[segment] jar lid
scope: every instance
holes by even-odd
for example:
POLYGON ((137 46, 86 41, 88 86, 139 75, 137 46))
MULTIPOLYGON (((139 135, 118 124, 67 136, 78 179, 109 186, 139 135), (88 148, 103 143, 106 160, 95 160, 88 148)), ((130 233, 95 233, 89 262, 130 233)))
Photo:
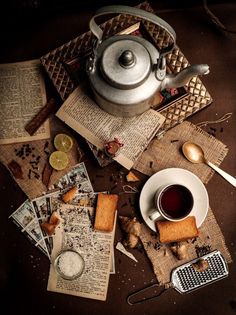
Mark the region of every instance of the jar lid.
POLYGON ((124 39, 115 41, 111 44, 104 50, 101 61, 101 69, 104 76, 107 82, 111 85, 121 89, 131 89, 136 87, 140 85, 145 81, 149 74, 151 70, 151 59, 149 53, 145 47, 139 42, 128 39, 124 39))

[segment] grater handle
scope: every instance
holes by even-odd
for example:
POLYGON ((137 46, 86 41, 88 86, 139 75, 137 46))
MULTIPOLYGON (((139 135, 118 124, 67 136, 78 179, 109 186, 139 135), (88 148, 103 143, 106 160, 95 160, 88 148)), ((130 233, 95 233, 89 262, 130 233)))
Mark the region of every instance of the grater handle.
POLYGON ((129 295, 128 296, 126 300, 129 305, 133 305, 140 304, 143 302, 145 302, 153 299, 158 297, 164 293, 167 289, 171 287, 171 284, 160 285, 156 284, 151 284, 153 285, 148 286, 133 293, 129 295), (132 301, 132 299, 140 294, 145 292, 150 289, 155 288, 153 287, 157 287, 159 290, 159 291, 156 295, 145 298, 144 298, 137 300, 132 301))

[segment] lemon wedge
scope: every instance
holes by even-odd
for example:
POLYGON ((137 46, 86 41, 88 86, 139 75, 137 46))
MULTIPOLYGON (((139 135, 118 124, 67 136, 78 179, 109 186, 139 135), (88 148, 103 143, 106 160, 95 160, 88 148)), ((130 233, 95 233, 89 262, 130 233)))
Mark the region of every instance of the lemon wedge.
POLYGON ((57 134, 54 139, 54 144, 55 148, 59 151, 66 152, 70 151, 73 145, 73 141, 71 137, 70 136, 66 134, 60 133, 61 134, 57 134))
POLYGON ((52 167, 57 170, 61 170, 65 169, 68 164, 68 158, 66 153, 61 151, 55 151, 50 155, 49 160, 49 162, 52 167))

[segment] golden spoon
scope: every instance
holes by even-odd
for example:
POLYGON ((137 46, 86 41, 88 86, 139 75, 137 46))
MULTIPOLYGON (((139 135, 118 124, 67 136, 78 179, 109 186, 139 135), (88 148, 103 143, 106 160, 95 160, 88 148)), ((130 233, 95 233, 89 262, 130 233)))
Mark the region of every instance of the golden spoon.
POLYGON ((235 187, 236 187, 236 180, 235 178, 219 168, 212 163, 205 159, 204 153, 201 147, 198 145, 194 143, 190 142, 185 142, 182 147, 182 151, 184 155, 190 162, 195 163, 205 163, 217 172, 230 183, 235 187))

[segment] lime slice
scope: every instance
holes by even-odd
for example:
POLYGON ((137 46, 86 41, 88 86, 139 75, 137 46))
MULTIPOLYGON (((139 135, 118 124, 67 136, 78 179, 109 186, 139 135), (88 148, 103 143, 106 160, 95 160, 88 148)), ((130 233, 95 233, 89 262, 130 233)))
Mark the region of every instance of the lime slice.
POLYGON ((57 134, 54 139, 54 145, 55 147, 58 151, 67 152, 71 149, 73 145, 73 141, 71 137, 66 134, 57 134))
POLYGON ((68 158, 66 153, 61 151, 55 151, 50 155, 49 160, 49 162, 52 167, 57 170, 63 170, 68 164, 68 158))

